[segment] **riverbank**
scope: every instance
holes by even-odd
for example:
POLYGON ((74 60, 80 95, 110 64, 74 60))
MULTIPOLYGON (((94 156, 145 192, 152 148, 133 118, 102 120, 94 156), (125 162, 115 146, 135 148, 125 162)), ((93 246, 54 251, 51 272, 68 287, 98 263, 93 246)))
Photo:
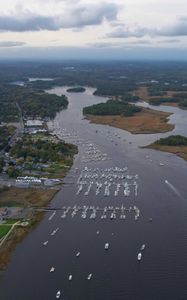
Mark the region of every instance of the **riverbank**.
POLYGON ((149 145, 144 148, 148 148, 165 152, 173 153, 187 161, 187 138, 183 136, 178 135, 173 136, 175 135, 165 138, 161 138, 160 140, 156 141, 150 145, 149 145))
POLYGON ((170 131, 174 129, 174 125, 172 124, 168 124, 168 119, 171 114, 165 112, 157 111, 150 109, 145 108, 140 112, 136 113, 132 116, 128 117, 122 116, 116 115, 118 116, 102 116, 86 115, 86 117, 91 123, 107 125, 126 130, 133 134, 145 134, 158 133, 162 133, 170 131))
MULTIPOLYGON (((5 241, 0 248, 0 271, 5 270, 6 266, 10 259, 12 253, 15 249, 17 244, 21 242, 23 239, 41 220, 44 214, 41 212, 36 211, 31 207, 46 207, 53 198, 57 191, 53 189, 48 190, 30 189, 20 189, 12 187, 13 188, 7 188, 0 193, 0 207, 19 207, 27 211, 27 226, 15 226, 11 233, 5 241)), ((21 218, 20 221, 24 221, 21 218)))
POLYGON ((168 152, 176 155, 182 158, 187 161, 187 146, 164 146, 158 145, 154 143, 150 145, 145 147, 146 148, 157 150, 165 152, 168 152))

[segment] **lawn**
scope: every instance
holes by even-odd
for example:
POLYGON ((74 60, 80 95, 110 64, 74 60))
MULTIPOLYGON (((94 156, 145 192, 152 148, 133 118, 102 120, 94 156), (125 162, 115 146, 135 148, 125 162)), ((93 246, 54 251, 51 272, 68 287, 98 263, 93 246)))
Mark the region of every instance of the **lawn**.
POLYGON ((0 239, 8 233, 11 228, 11 226, 4 225, 0 225, 0 239))

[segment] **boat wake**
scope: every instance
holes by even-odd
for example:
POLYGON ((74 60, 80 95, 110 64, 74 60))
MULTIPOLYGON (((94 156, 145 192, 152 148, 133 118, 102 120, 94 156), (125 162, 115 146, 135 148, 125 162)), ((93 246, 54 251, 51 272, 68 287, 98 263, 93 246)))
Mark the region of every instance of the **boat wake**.
POLYGON ((182 199, 183 199, 182 195, 180 193, 177 189, 178 188, 175 188, 173 184, 172 184, 167 180, 165 180, 165 182, 171 189, 176 195, 182 199))

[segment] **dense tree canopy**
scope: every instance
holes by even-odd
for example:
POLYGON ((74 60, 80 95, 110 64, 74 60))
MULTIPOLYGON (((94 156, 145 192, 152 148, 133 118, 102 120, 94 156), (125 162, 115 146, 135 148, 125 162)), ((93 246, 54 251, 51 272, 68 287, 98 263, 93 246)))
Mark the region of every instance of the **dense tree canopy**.
POLYGON ((173 135, 166 138, 163 138, 159 139, 156 143, 160 145, 176 146, 186 146, 187 144, 187 138, 183 136, 179 135, 173 135))
POLYGON ((141 108, 134 105, 129 104, 121 101, 115 100, 109 100, 105 103, 101 103, 87 107, 86 106, 83 110, 83 114, 86 115, 117 115, 132 116, 134 113, 142 111, 141 110, 141 108))
POLYGON ((86 89, 83 87, 74 87, 67 89, 67 92, 76 93, 80 93, 85 92, 86 89))
POLYGON ((22 158, 25 160, 23 161, 40 162, 44 163, 49 162, 55 162, 60 161, 72 153, 76 153, 76 147, 73 145, 60 141, 58 143, 50 141, 51 140, 44 140, 38 139, 34 141, 28 136, 24 136, 22 140, 18 141, 13 147, 10 152, 10 155, 15 158, 22 158))
POLYGON ((8 122, 15 121, 19 120, 19 107, 20 107, 24 118, 30 117, 35 118, 39 117, 44 118, 54 118, 57 112, 67 107, 68 103, 66 96, 59 96, 38 91, 34 91, 27 87, 21 87, 13 85, 0 85, 0 121, 8 122))
POLYGON ((0 151, 5 148, 8 144, 8 142, 12 135, 15 129, 13 126, 0 126, 0 151))

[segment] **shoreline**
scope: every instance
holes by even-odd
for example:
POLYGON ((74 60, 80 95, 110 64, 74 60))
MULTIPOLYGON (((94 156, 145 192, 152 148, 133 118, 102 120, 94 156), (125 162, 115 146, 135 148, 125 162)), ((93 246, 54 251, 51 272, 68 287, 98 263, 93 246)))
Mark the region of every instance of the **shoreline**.
MULTIPOLYGON (((0 207, 20 207, 27 210, 27 217, 22 218, 18 218, 18 221, 24 222, 24 219, 28 220, 28 226, 15 226, 9 236, 3 235, 6 239, 0 248, 0 272, 5 270, 11 258, 13 252, 18 244, 23 241, 24 237, 34 229, 44 217, 45 212, 41 212, 34 210, 41 207, 46 208, 53 199, 58 192, 63 188, 62 184, 53 189, 49 188, 24 188, 10 187, 5 189, 0 192, 0 207)), ((75 157, 79 151, 77 146, 77 152, 69 154, 69 158, 68 167, 64 168, 64 167, 59 168, 52 177, 57 177, 62 179, 66 176, 73 165, 75 157)))
POLYGON ((127 131, 133 134, 146 134, 163 133, 171 131, 175 128, 175 125, 171 124, 168 123, 169 117, 173 113, 168 113, 160 111, 153 110, 148 108, 142 108, 144 109, 140 112, 136 113, 132 116, 128 117, 119 116, 111 116, 85 115, 85 118, 90 121, 90 123, 98 124, 107 125, 122 129, 127 131))
POLYGON ((170 153, 175 155, 185 160, 186 162, 187 160, 187 146, 171 146, 163 145, 159 145, 155 143, 153 143, 151 144, 140 148, 145 149, 143 148, 152 149, 158 151, 170 153))
MULTIPOLYGON (((35 229, 35 228, 43 218, 45 212, 41 212, 30 210, 28 220, 28 226, 16 226, 0 248, 0 271, 5 271, 6 267, 10 260, 12 254, 16 247, 24 238, 30 232, 35 229)), ((46 207, 53 199, 56 194, 59 190, 44 190, 11 188, 5 191, 0 194, 2 196, 7 197, 8 201, 10 197, 15 200, 15 204, 17 204, 16 199, 20 197, 22 201, 21 205, 25 205, 22 203, 28 201, 28 205, 30 205, 32 210, 32 206, 36 201, 36 197, 40 198, 39 199, 36 208, 41 206, 46 207)))
MULTIPOLYGON (((153 104, 149 102, 151 101, 149 100, 162 98, 168 100, 176 94, 182 93, 180 92, 182 91, 169 91, 171 90, 166 91, 166 95, 160 96, 150 96, 148 90, 149 89, 145 86, 140 86, 136 91, 135 89, 132 93, 132 95, 141 97, 140 98, 140 100, 142 100, 148 103, 148 104, 155 105, 153 104)), ((169 102, 165 102, 158 104, 160 105, 156 105, 157 106, 163 105, 164 106, 176 107, 183 110, 186 110, 186 108, 179 105, 179 102, 173 102, 167 101, 169 102)))

